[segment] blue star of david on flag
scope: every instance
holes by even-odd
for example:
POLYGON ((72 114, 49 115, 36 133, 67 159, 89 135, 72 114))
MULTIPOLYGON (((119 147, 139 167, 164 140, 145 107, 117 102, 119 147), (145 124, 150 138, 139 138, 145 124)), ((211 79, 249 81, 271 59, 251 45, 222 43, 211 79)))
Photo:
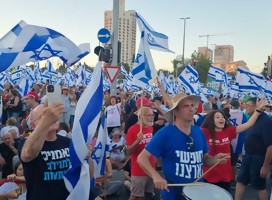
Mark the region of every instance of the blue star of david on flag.
POLYGON ((101 155, 102 147, 103 147, 101 142, 100 141, 96 147, 95 147, 93 152, 92 155, 92 159, 96 161, 96 164, 98 164, 101 157, 101 155))
POLYGON ((196 81, 195 82, 195 77, 191 76, 189 80, 191 84, 195 83, 196 81))
POLYGON ((196 96, 197 95, 200 95, 201 91, 199 89, 195 91, 196 96))
POLYGON ((49 44, 45 44, 41 49, 32 51, 35 54, 31 56, 30 59, 40 60, 44 60, 48 58, 48 56, 41 56, 41 55, 45 54, 49 55, 47 54, 51 54, 51 57, 56 56, 58 56, 60 52, 63 52, 61 51, 60 51, 52 49, 50 45, 49 44))
POLYGON ((77 62, 90 52, 90 48, 89 44, 85 43, 78 46, 69 39, 62 34, 54 30, 45 27, 33 25, 28 24, 23 21, 21 21, 13 28, 0 39, 0 72, 4 71, 11 68, 13 66, 19 66, 25 64, 29 62, 34 62, 44 60, 53 57, 58 57, 69 66, 71 66, 77 62))
POLYGON ((229 118, 230 121, 233 126, 238 126, 237 121, 236 123, 237 119, 235 118, 229 118))

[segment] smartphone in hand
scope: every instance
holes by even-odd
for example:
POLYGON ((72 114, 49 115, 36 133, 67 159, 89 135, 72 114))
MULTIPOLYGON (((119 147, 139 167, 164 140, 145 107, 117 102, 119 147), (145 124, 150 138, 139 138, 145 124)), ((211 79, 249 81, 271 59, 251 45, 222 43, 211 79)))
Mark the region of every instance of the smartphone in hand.
POLYGON ((61 86, 59 85, 53 85, 49 84, 48 86, 47 84, 46 90, 46 94, 48 101, 48 105, 50 106, 56 103, 61 102, 62 102, 61 97, 61 86))
POLYGON ((20 195, 23 193, 23 189, 24 188, 20 187, 16 189, 17 194, 20 195))

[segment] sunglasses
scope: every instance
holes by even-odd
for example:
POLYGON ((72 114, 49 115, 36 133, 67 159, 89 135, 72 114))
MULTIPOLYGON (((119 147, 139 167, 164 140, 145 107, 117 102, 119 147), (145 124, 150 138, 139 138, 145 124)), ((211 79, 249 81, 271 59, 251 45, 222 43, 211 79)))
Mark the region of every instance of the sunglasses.
POLYGON ((194 142, 193 138, 191 136, 187 136, 187 142, 188 148, 191 152, 195 151, 194 142))

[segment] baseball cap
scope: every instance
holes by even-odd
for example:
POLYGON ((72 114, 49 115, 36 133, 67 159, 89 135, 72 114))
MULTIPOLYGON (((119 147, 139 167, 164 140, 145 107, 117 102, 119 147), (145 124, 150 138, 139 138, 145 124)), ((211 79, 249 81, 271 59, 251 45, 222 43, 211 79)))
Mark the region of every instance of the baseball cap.
MULTIPOLYGON (((153 102, 149 101, 146 97, 143 97, 143 106, 150 107, 152 103, 153 102)), ((136 101, 136 107, 139 109, 141 106, 141 97, 139 97, 136 101)))
POLYGON ((39 98, 38 94, 35 92, 32 91, 28 92, 28 94, 24 97, 31 97, 35 99, 36 100, 40 99, 39 98))

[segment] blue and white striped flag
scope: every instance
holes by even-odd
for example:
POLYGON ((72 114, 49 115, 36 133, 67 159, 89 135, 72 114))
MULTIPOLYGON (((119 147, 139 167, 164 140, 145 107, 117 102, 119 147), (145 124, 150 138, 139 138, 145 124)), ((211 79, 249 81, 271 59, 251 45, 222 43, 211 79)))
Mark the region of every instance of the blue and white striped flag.
MULTIPOLYGON (((263 94, 265 91, 266 80, 264 78, 261 74, 254 73, 240 67, 238 67, 237 74, 237 78, 236 80, 239 86, 239 90, 240 89, 244 92, 252 92, 250 93, 258 95, 263 95, 263 94)), ((259 96, 261 97, 263 96, 259 96)))
POLYGON ((269 79, 267 80, 266 81, 266 85, 265 90, 266 98, 270 106, 271 104, 272 106, 272 83, 269 79))
POLYGON ((96 141, 95 147, 92 154, 92 157, 94 165, 94 178, 100 177, 104 175, 105 169, 105 165, 107 153, 109 153, 109 140, 106 123, 106 114, 104 114, 101 120, 99 128, 98 135, 96 141))
POLYGON ((181 72, 181 73, 178 78, 181 83, 181 84, 186 90, 185 92, 190 94, 190 95, 194 94, 194 92, 198 89, 199 83, 199 76, 197 71, 189 65, 181 72))
POLYGON ((110 79, 104 78, 103 81, 103 91, 108 90, 110 89, 111 85, 110 81, 108 80, 110 79))
POLYGON ((131 72, 133 76, 132 83, 134 85, 141 88, 145 88, 149 83, 148 81, 157 77, 157 74, 150 51, 149 47, 144 37, 145 32, 142 32, 141 35, 140 45, 134 62, 134 66, 131 72))
POLYGON ((20 82, 21 78, 25 77, 24 76, 23 71, 22 69, 19 69, 15 71, 10 74, 10 77, 13 85, 16 85, 20 82))
POLYGON ((190 94, 191 95, 195 94, 201 97, 201 101, 206 102, 207 100, 207 99, 204 94, 200 85, 198 72, 193 68, 189 65, 180 73, 179 77, 178 77, 182 87, 185 91, 185 92, 190 94))
POLYGON ((49 80, 50 85, 52 81, 51 80, 52 76, 48 74, 44 73, 41 73, 41 74, 38 81, 39 82, 42 84, 46 84, 47 80, 49 80))
POLYGON ((165 35, 161 33, 154 31, 152 27, 148 24, 140 14, 136 12, 136 17, 140 31, 145 33, 145 36, 148 44, 151 49, 162 51, 174 53, 173 51, 169 50, 168 45, 168 36, 165 35))
POLYGON ((128 74, 124 66, 122 64, 121 66, 121 74, 123 74, 126 78, 128 75, 128 74))
POLYGON ((53 76, 57 76, 57 72, 53 67, 52 63, 48 60, 47 59, 47 63, 46 68, 44 72, 45 73, 47 73, 53 76))
POLYGON ((0 73, 0 88, 3 89, 4 89, 4 84, 9 81, 7 81, 7 76, 5 72, 1 72, 3 73, 0 73))
POLYGON ((226 78, 225 76, 226 74, 224 70, 218 67, 211 65, 208 72, 208 76, 212 77, 212 78, 216 79, 217 82, 224 82, 226 78))
POLYGON ((0 40, 0 72, 8 69, 14 66, 19 66, 28 62, 33 62, 38 61, 45 60, 51 57, 58 57, 69 66, 72 65, 90 52, 89 44, 83 44, 78 47, 70 40, 60 33, 48 28, 39 26, 29 25, 22 21, 21 21, 4 36, 0 40))
POLYGON ((86 77, 85 83, 86 85, 91 81, 92 77, 92 71, 86 68, 85 71, 85 79, 86 77))
POLYGON ((33 85, 30 79, 28 78, 23 78, 17 86, 17 89, 21 96, 25 96, 30 90, 32 85, 33 85))
POLYGON ((102 63, 103 62, 99 61, 96 66, 93 73, 94 77, 83 93, 77 104, 75 114, 75 118, 73 126, 71 143, 69 148, 70 156, 71 166, 64 176, 65 185, 70 193, 68 200, 81 199, 88 199, 89 197, 90 182, 89 171, 89 166, 85 158, 88 152, 87 145, 93 137, 96 131, 98 124, 102 107, 103 97, 102 72, 102 63))

